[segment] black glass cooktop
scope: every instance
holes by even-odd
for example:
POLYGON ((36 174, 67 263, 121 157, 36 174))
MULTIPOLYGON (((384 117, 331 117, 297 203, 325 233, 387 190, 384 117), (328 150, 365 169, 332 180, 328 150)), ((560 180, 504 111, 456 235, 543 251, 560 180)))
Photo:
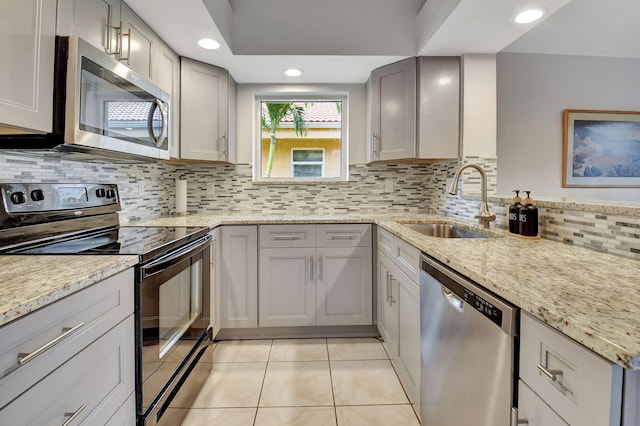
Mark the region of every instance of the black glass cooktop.
POLYGON ((168 251, 175 247, 186 244, 203 236, 208 232, 208 228, 196 227, 155 227, 122 226, 118 227, 84 232, 80 234, 64 235, 39 241, 32 241, 30 244, 5 250, 4 254, 39 255, 50 254, 98 255, 136 255, 148 257, 153 257, 154 253, 168 251))

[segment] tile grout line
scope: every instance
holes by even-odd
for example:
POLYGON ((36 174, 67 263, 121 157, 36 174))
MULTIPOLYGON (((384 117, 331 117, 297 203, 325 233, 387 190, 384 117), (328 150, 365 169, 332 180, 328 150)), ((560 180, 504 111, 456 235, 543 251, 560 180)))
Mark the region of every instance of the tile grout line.
POLYGON ((259 393, 258 400, 256 404, 256 409, 254 417, 253 426, 255 426, 257 419, 258 410, 260 406, 260 402, 262 395, 266 378, 266 376, 268 368, 270 362, 270 358, 273 347, 274 341, 274 339, 270 339, 271 342, 268 355, 262 382, 259 393))
POLYGON ((333 404, 334 414, 335 418, 336 426, 338 426, 338 420, 334 388, 334 383, 332 373, 331 364, 331 360, 329 351, 328 346, 328 340, 329 339, 325 338, 325 345, 327 353, 327 359, 329 371, 331 387, 331 389, 333 404))

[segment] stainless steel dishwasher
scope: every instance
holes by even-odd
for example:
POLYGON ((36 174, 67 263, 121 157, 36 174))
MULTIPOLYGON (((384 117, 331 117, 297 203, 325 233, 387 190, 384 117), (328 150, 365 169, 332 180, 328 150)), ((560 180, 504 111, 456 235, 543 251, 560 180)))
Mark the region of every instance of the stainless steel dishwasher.
POLYGON ((471 281, 435 260, 423 255, 421 259, 420 285, 421 339, 421 401, 420 410, 423 426, 509 426, 513 402, 515 345, 518 309, 478 286, 471 281))

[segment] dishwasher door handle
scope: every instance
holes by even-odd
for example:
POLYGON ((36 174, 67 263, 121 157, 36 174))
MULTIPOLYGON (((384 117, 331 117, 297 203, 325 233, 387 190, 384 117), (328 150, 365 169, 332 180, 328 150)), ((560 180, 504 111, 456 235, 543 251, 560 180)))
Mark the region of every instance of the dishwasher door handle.
POLYGON ((460 312, 464 312, 464 301, 457 296, 452 292, 445 286, 441 284, 442 293, 444 297, 447 301, 456 311, 460 312))

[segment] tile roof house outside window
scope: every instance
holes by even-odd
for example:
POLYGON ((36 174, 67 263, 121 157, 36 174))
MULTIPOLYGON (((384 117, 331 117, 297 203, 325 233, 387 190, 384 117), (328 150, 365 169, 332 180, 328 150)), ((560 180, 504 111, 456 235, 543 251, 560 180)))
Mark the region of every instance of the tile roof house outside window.
MULTIPOLYGON (((278 180, 287 179, 315 180, 326 179, 340 180, 343 176, 343 152, 346 148, 343 144, 343 112, 344 100, 329 100, 289 101, 295 105, 304 107, 303 117, 307 124, 309 130, 305 136, 296 135, 292 116, 289 114, 283 118, 276 132, 276 144, 271 175, 268 179, 265 174, 270 146, 270 130, 262 128, 260 133, 261 145, 261 169, 260 177, 264 180, 274 179, 278 180)), ((260 106, 262 113, 268 117, 266 104, 270 101, 262 99, 260 106)), ((282 103, 288 101, 278 100, 273 102, 282 103)))

